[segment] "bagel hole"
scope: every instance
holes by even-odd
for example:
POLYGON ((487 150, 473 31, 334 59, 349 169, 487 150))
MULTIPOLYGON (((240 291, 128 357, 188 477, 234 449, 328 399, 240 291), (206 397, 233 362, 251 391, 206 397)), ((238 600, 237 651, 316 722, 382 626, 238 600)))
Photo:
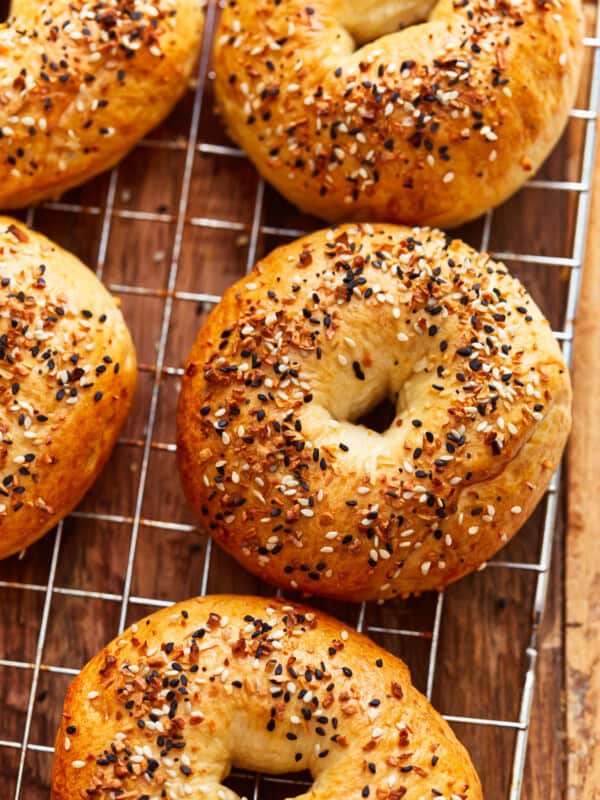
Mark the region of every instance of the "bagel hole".
MULTIPOLYGON (((254 773, 258 776, 262 775, 267 780, 263 784, 265 791, 259 796, 267 797, 271 800, 287 800, 309 792, 314 782, 314 778, 308 768, 297 772, 280 773, 275 776, 275 780, 268 780, 271 776, 261 773, 254 773)), ((226 787, 231 789, 238 794, 241 799, 253 797, 254 777, 246 774, 242 777, 235 769, 223 782, 226 787)))
POLYGON ((359 49, 383 37, 427 21, 429 15, 437 0, 382 0, 366 0, 366 3, 357 3, 353 0, 343 0, 341 7, 341 13, 344 26, 353 38, 355 49, 359 49))
POLYGON ((354 421, 356 425, 361 425, 377 433, 382 434, 386 432, 392 424, 397 414, 396 406, 387 395, 378 404, 371 408, 363 415, 354 421))

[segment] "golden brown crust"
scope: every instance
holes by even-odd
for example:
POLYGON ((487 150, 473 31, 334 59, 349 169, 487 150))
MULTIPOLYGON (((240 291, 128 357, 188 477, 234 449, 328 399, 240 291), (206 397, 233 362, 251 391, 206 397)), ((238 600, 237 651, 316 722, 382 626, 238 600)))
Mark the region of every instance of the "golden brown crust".
POLYGON ((126 631, 86 666, 69 689, 57 738, 52 784, 52 800, 159 797, 205 797, 209 800, 234 800, 235 794, 220 784, 233 766, 277 774, 309 768, 316 782, 303 799, 334 800, 339 797, 416 800, 438 796, 447 800, 481 800, 480 783, 468 755, 445 722, 412 685, 405 664, 331 617, 285 600, 223 595, 193 599, 156 613, 126 631))
POLYGON ((118 306, 94 274, 73 256, 11 218, 0 218, 0 427, 3 442, 0 451, 0 558, 20 551, 47 532, 76 505, 92 483, 108 457, 130 409, 136 384, 136 360, 133 344, 118 306))
POLYGON ((0 208, 18 208, 53 197, 111 167, 125 155, 133 145, 164 118, 186 89, 188 80, 197 56, 203 25, 203 3, 198 0, 108 0, 92 4, 79 0, 45 0, 41 2, 18 1, 13 4, 14 15, 0 29, 0 208))
POLYGON ((237 0, 226 5, 216 37, 215 51, 216 87, 220 106, 230 134, 246 151, 265 178, 302 210, 331 221, 365 220, 448 226, 457 225, 504 201, 539 167, 562 132, 576 90, 582 53, 580 7, 578 0, 512 2, 508 0, 439 0, 426 23, 395 33, 399 22, 426 18, 432 2, 332 0, 284 0, 237 0), (374 36, 383 37, 357 50, 353 38, 363 41, 374 36))
POLYGON ((537 504, 558 464, 570 427, 570 381, 562 355, 548 324, 528 293, 503 265, 436 230, 350 225, 311 235, 271 253, 247 277, 229 289, 200 332, 186 365, 178 416, 178 459, 185 492, 208 532, 249 570, 280 586, 348 600, 383 598, 441 588, 482 565, 516 533, 537 504), (383 435, 354 423, 387 396, 397 415, 383 435))

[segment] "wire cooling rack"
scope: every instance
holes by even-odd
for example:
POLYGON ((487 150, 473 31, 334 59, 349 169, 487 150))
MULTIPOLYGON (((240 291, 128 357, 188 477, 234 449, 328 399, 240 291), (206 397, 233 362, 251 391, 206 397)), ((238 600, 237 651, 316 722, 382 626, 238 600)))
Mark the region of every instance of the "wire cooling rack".
MULTIPOLYGON (((175 483, 173 408, 182 362, 203 315, 220 297, 214 286, 223 286, 249 269, 263 252, 316 226, 314 221, 296 216, 252 171, 242 153, 223 139, 211 109, 210 45, 218 8, 210 1, 203 49, 195 89, 179 114, 180 122, 140 144, 129 160, 96 183, 99 200, 87 202, 85 190, 26 213, 27 222, 40 230, 59 229, 58 242, 81 252, 122 301, 126 314, 139 320, 134 335, 140 356, 141 387, 136 411, 103 478, 81 507, 21 559, 10 559, 0 569, 0 725, 0 768, 7 798, 47 797, 53 737, 66 684, 96 649, 137 617, 198 591, 274 591, 244 573, 198 532, 174 488, 165 494, 165 483, 175 483), (160 280, 134 265, 125 244, 135 226, 139 237, 167 225, 167 245, 153 254, 152 262, 161 263, 160 280), (161 182, 171 171, 181 176, 140 195, 135 185, 145 180, 136 158, 150 169, 162 162, 161 182), (196 184, 196 176, 211 172, 213 182, 196 184), (113 558, 104 537, 115 544, 120 553, 113 558), (197 194, 205 195, 203 208, 195 214, 197 194), (133 190, 123 186, 123 174, 128 171, 133 190), (97 233, 88 240, 90 219, 97 233), (88 251, 92 240, 98 244, 95 254, 88 251), (132 491, 120 490, 127 481, 132 491)), ((521 798, 533 702, 539 632, 549 587, 551 556, 561 509, 560 474, 555 474, 545 500, 526 528, 482 573, 466 579, 443 594, 378 606, 342 606, 315 601, 406 658, 417 686, 433 700, 472 751, 489 798, 521 798)), ((597 21, 595 35, 587 38, 586 106, 572 110, 570 125, 578 130, 544 169, 513 201, 460 232, 472 244, 505 260, 524 279, 548 314, 546 300, 560 288, 561 300, 550 319, 569 361, 588 223, 600 86, 600 25, 597 21), (550 227, 562 228, 558 255, 535 250, 550 227), (525 223, 532 208, 540 219, 525 223)), ((231 785, 244 796, 276 798, 299 794, 311 783, 298 776, 252 776, 234 772, 231 785)), ((549 799, 562 794, 553 784, 555 772, 544 762, 541 787, 549 799)))

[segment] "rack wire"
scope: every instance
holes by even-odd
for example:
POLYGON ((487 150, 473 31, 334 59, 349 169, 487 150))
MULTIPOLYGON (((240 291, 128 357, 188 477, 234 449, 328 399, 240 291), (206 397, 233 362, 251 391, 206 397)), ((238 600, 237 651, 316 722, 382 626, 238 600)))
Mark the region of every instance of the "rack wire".
MULTIPOLYGON (((34 593, 43 598, 35 651, 31 658, 0 658, 0 669, 30 673, 21 737, 14 739, 0 739, 0 750, 12 750, 18 754, 14 779, 14 800, 25 797, 26 764, 30 753, 52 754, 52 746, 31 740, 41 677, 44 673, 69 677, 77 675, 77 668, 45 663, 44 654, 49 637, 49 624, 53 602, 60 596, 92 601, 97 600, 118 605, 118 631, 125 629, 131 607, 157 608, 170 605, 168 600, 134 593, 132 581, 141 528, 194 535, 196 525, 144 516, 144 500, 150 489, 150 461, 153 451, 175 452, 175 443, 158 441, 155 435, 161 388, 165 380, 182 377, 182 368, 168 364, 167 341, 177 301, 211 305, 219 301, 217 293, 177 290, 177 280, 184 247, 185 226, 247 234, 246 271, 256 261, 261 237, 292 238, 307 232, 298 228, 263 224, 266 185, 258 179, 251 223, 188 214, 192 176, 197 155, 244 159, 244 154, 233 146, 198 141, 210 74, 210 45, 218 9, 215 0, 208 3, 205 37, 187 135, 173 140, 147 139, 138 147, 165 150, 180 154, 184 158, 183 178, 175 214, 117 207, 119 167, 111 171, 103 204, 85 205, 65 201, 45 204, 47 210, 96 217, 100 226, 97 275, 102 278, 107 264, 112 227, 115 219, 171 224, 175 227, 165 290, 121 283, 109 283, 109 288, 119 296, 164 297, 155 363, 141 363, 140 370, 148 375, 152 386, 143 438, 125 442, 142 450, 132 513, 114 514, 76 510, 70 518, 110 523, 129 533, 127 559, 120 593, 57 585, 57 572, 61 559, 65 521, 59 524, 54 534, 46 581, 0 580, 0 590, 16 592, 34 593)), ((585 39, 585 46, 591 50, 588 107, 571 110, 570 118, 583 121, 584 129, 579 180, 530 179, 528 186, 536 190, 571 193, 576 208, 571 253, 567 256, 551 256, 495 250, 492 254, 503 261, 569 270, 563 325, 555 331, 569 363, 571 359, 574 323, 580 287, 581 268, 584 261, 600 93, 600 17, 596 22, 595 36, 585 39)), ((516 719, 446 714, 449 723, 515 732, 511 763, 500 767, 511 771, 507 783, 509 800, 519 800, 522 791, 534 691, 539 631, 546 603, 551 555, 560 501, 560 471, 553 478, 547 494, 543 517, 539 558, 535 562, 506 560, 502 557, 491 562, 489 568, 515 570, 533 575, 534 589, 518 712, 516 719)), ((424 689, 431 700, 441 659, 440 651, 445 595, 440 593, 434 603, 431 629, 417 630, 398 624, 369 624, 367 604, 357 605, 354 619, 357 629, 375 636, 381 634, 429 643, 424 689)), ((247 783, 252 800, 281 794, 283 787, 293 794, 303 790, 308 782, 291 777, 236 775, 247 783)), ((206 594, 216 553, 207 539, 198 590, 206 594)), ((489 211, 483 222, 479 247, 489 251, 495 212, 489 211)), ((36 210, 28 210, 27 223, 35 226, 36 210)))

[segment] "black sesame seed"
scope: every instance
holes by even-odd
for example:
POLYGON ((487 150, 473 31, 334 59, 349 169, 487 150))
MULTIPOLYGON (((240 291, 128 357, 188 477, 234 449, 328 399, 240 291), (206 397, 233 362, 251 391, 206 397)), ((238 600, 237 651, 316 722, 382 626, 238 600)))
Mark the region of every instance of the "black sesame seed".
POLYGON ((354 361, 352 365, 353 367, 354 372, 358 380, 364 381, 365 379, 365 375, 363 371, 359 362, 358 361, 354 361))

